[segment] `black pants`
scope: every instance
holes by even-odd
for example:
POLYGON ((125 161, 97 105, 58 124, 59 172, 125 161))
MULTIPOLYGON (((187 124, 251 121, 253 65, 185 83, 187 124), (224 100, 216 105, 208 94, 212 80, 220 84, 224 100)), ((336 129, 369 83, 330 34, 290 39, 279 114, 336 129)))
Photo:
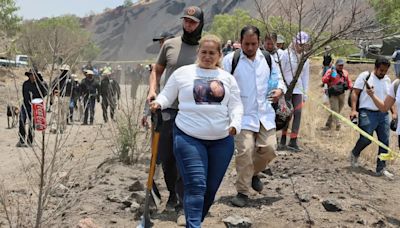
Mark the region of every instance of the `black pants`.
POLYGON ((116 107, 116 97, 110 96, 108 97, 104 97, 103 96, 101 106, 102 104, 103 118, 104 122, 107 122, 108 120, 108 107, 110 107, 110 116, 113 121, 114 119, 114 115, 116 107))
POLYGON ((173 151, 173 128, 175 120, 176 110, 166 109, 168 110, 163 111, 164 115, 166 112, 171 119, 163 120, 160 132, 160 138, 158 150, 159 154, 159 159, 161 160, 164 176, 165 181, 167 188, 170 193, 170 195, 175 194, 178 196, 180 202, 183 202, 183 183, 182 179, 179 174, 177 169, 175 157, 173 151))
POLYGON ((95 108, 95 104, 96 100, 94 96, 90 96, 92 97, 85 97, 84 100, 84 120, 83 122, 87 124, 88 122, 88 118, 90 115, 89 122, 92 124, 94 120, 95 108))
POLYGON ((22 105, 20 110, 21 110, 19 118, 19 139, 20 143, 24 144, 26 141, 28 144, 32 143, 33 139, 33 124, 31 118, 32 118, 31 111, 31 110, 24 107, 24 105, 22 105), (27 139, 26 137, 26 131, 25 126, 28 119, 29 124, 28 137, 27 139))

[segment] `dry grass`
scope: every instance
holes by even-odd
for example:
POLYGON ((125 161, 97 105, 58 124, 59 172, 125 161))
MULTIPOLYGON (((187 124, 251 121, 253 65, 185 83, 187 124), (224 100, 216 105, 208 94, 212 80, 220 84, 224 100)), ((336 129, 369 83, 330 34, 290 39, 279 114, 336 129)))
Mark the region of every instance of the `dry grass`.
MULTIPOLYGON (((321 107, 322 99, 321 77, 319 76, 320 68, 317 62, 313 62, 311 69, 310 86, 308 100, 305 105, 303 111, 300 135, 302 142, 306 145, 329 151, 334 154, 339 158, 344 159, 348 159, 350 153, 359 137, 359 133, 349 126, 343 123, 340 131, 333 130, 329 132, 321 131, 320 128, 324 126, 329 114, 328 112, 321 107)), ((375 167, 377 155, 378 147, 376 144, 372 143, 361 153, 361 160, 367 163, 371 167, 375 167)), ((364 71, 373 69, 373 65, 361 64, 354 65, 346 65, 345 68, 347 68, 353 80, 356 78, 358 74, 364 71)), ((398 152, 397 135, 391 131, 390 140, 390 148, 394 149, 398 152)), ((347 95, 343 111, 341 113, 344 117, 348 117, 350 113, 350 109, 347 105, 347 95)), ((391 165, 398 164, 394 161, 389 163, 391 165)))

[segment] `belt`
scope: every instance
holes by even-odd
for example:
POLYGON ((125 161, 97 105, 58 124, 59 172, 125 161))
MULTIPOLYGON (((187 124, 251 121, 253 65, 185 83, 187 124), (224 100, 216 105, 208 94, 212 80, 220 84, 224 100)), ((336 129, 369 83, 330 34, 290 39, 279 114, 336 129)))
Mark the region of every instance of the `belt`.
POLYGON ((360 111, 363 110, 363 111, 374 112, 382 112, 378 110, 373 110, 362 108, 361 107, 360 111))

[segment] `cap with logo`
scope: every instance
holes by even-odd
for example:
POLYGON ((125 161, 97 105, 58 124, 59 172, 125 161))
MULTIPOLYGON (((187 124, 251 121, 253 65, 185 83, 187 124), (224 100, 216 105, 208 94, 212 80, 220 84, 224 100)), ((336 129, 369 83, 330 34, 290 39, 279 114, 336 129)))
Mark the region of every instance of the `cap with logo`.
POLYGON ((180 18, 186 18, 191 19, 197 22, 202 22, 204 17, 203 12, 199 7, 195 6, 190 6, 184 10, 184 15, 180 18))

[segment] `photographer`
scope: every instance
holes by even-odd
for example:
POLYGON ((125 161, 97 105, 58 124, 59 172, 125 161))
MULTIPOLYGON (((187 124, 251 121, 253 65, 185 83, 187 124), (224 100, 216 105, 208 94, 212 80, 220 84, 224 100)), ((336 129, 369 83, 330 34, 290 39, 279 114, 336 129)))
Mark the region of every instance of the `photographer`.
MULTIPOLYGON (((342 110, 345 103, 345 91, 352 88, 352 83, 349 77, 348 71, 344 69, 344 60, 338 59, 335 66, 327 70, 325 74, 322 79, 323 83, 328 85, 328 89, 329 101, 331 109, 336 112, 340 114, 341 110, 342 110)), ((327 121, 323 130, 329 130, 332 128, 332 124, 334 121, 337 131, 340 130, 340 121, 332 115, 330 115, 327 121)))

